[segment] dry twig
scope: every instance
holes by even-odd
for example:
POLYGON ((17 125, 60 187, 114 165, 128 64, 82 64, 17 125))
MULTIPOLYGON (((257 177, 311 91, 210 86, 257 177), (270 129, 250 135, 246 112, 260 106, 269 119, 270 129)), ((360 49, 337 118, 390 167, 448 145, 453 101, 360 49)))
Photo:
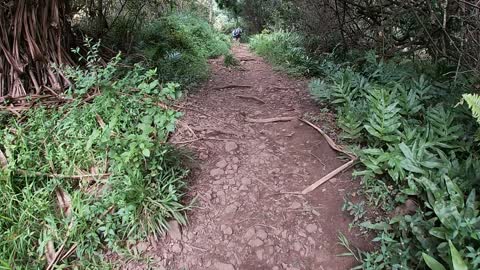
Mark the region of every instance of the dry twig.
POLYGON ((314 190, 320 186, 334 177, 341 172, 347 169, 353 165, 356 161, 357 159, 355 158, 344 164, 331 172, 302 191, 302 195, 303 193, 304 195, 314 190))
POLYGON ((265 104, 266 102, 259 98, 254 96, 240 95, 236 95, 236 97, 246 99, 251 99, 259 102, 260 103, 265 104))
POLYGON ((318 131, 325 139, 331 148, 346 155, 350 157, 350 161, 337 168, 314 183, 302 191, 302 194, 306 194, 314 190, 340 173, 345 170, 354 165, 358 158, 354 154, 349 152, 345 150, 343 146, 338 145, 320 128, 312 123, 308 121, 303 119, 298 119, 301 121, 309 125, 318 131))
POLYGON ((255 119, 247 117, 245 119, 246 122, 255 123, 265 123, 282 122, 286 122, 291 121, 297 119, 297 117, 280 117, 261 119, 255 119))
POLYGON ((251 88, 254 86, 248 85, 225 85, 227 86, 216 87, 212 89, 216 90, 220 90, 236 88, 251 88))

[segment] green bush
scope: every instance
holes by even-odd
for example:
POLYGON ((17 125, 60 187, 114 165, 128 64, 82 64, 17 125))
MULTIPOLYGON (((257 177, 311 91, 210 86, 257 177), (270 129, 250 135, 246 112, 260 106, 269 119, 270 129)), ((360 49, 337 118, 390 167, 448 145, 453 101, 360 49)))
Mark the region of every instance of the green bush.
POLYGON ((175 81, 187 85, 206 78, 208 75, 208 70, 207 59, 229 53, 230 43, 228 36, 219 33, 209 25, 207 21, 192 14, 186 13, 179 13, 167 16, 151 23, 144 28, 139 38, 140 41, 138 46, 146 56, 149 62, 158 68, 161 81, 175 81))
MULTIPOLYGON (((374 206, 383 208, 387 213, 392 213, 381 222, 365 220, 360 226, 377 231, 378 235, 374 240, 380 247, 375 251, 361 254, 362 265, 357 269, 426 269, 427 265, 435 269, 444 269, 437 265, 442 264, 458 270, 452 264, 467 265, 469 269, 478 269, 480 265, 480 218, 478 207, 480 200, 477 195, 479 186, 480 172, 479 144, 474 139, 478 125, 465 106, 456 106, 460 94, 468 91, 468 81, 452 80, 444 75, 440 77, 419 73, 426 65, 419 65, 404 59, 394 59, 387 62, 380 60, 372 53, 368 53, 359 64, 344 67, 330 63, 323 64, 326 79, 312 81, 310 85, 312 94, 318 101, 331 106, 337 111, 339 125, 343 130, 342 138, 365 147, 357 152, 363 166, 353 174, 362 178, 364 194, 374 206), (404 212, 402 207, 410 200, 416 201, 416 210, 404 212)), ((471 96, 465 96, 475 115, 478 100, 471 96)))
POLYGON ((94 53, 87 56, 87 69, 67 69, 66 73, 75 84, 69 92, 69 102, 63 106, 54 108, 40 107, 29 110, 21 120, 11 118, 0 132, 1 141, 0 148, 6 155, 8 166, 0 170, 0 262, 1 269, 42 269, 47 265, 46 254, 58 251, 65 253, 72 248, 73 253, 57 263, 60 268, 105 268, 102 262, 102 250, 106 248, 115 252, 121 252, 140 240, 146 240, 147 235, 159 235, 167 229, 167 219, 175 219, 184 225, 186 221, 183 212, 188 208, 181 202, 185 176, 188 172, 183 165, 184 155, 166 143, 169 133, 175 129, 175 123, 180 114, 163 105, 179 97, 178 84, 168 84, 161 86, 155 70, 146 70, 138 65, 122 76, 118 76, 119 57, 114 58, 106 67, 97 67, 98 58, 94 53), (87 102, 87 94, 97 89, 99 95, 87 102))
POLYGON ((258 54, 264 57, 277 67, 285 69, 288 73, 299 75, 314 75, 318 73, 318 61, 310 57, 307 53, 304 47, 304 38, 295 32, 279 31, 269 32, 271 31, 264 31, 263 33, 255 35, 250 38, 250 48, 258 54))

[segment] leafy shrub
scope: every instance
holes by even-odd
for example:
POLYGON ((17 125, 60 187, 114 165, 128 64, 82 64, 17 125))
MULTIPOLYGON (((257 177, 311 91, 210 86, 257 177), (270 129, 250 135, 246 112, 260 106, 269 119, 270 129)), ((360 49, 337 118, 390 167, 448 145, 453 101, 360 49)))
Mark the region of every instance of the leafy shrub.
POLYGON ((159 19, 147 25, 143 30, 140 36, 138 46, 146 56, 149 62, 158 68, 160 79, 162 81, 176 81, 187 85, 206 78, 208 74, 208 70, 207 59, 229 53, 229 37, 219 33, 209 25, 207 21, 195 15, 188 13, 177 13, 159 19))
POLYGON ((278 67, 283 68, 288 72, 292 74, 303 75, 312 75, 318 73, 318 62, 310 57, 305 51, 303 37, 294 32, 280 31, 276 31, 272 32, 268 31, 265 31, 250 38, 250 48, 261 56, 265 57, 270 62, 278 67))
POLYGON ((40 269, 47 265, 46 255, 57 251, 63 254, 71 249, 73 254, 56 263, 63 268, 106 268, 102 263, 101 250, 105 248, 119 252, 140 240, 145 240, 148 235, 159 235, 167 229, 167 219, 175 219, 185 224, 183 212, 187 207, 181 202, 184 179, 187 173, 183 166, 183 155, 166 143, 168 134, 174 130, 176 120, 181 114, 161 105, 179 97, 178 84, 168 84, 161 86, 155 70, 146 70, 138 65, 122 76, 118 76, 117 65, 120 59, 117 55, 106 67, 96 66, 98 58, 94 53, 87 56, 87 69, 70 69, 66 72, 75 84, 69 92, 72 101, 58 108, 37 107, 27 112, 23 120, 11 119, 0 132, 1 142, 0 148, 6 155, 9 164, 0 171, 0 263, 3 269, 40 269), (95 88, 100 94, 90 101, 85 96, 95 88))
MULTIPOLYGON (((394 59, 387 62, 380 60, 370 52, 362 60, 363 64, 349 67, 324 63, 324 73, 328 76, 323 80, 313 80, 310 85, 312 95, 320 102, 329 104, 337 110, 339 127, 343 129, 342 137, 365 147, 357 152, 363 165, 362 170, 353 173, 362 178, 364 193, 372 204, 394 214, 377 223, 363 222, 361 226, 377 231, 379 235, 373 240, 379 244, 379 250, 361 254, 362 265, 357 269, 423 269, 428 266, 436 270, 446 265, 454 268, 464 265, 477 270, 480 266, 480 218, 478 208, 480 201, 477 196, 480 176, 478 172, 480 148, 473 135, 478 126, 470 124, 476 120, 466 115, 463 107, 454 107, 457 95, 468 90, 466 82, 438 78, 419 73, 422 67, 405 60, 394 59), (414 212, 401 212, 404 202, 413 199, 418 206, 414 212)), ((473 112, 473 116, 478 116, 478 96, 464 95, 465 99, 473 112)))

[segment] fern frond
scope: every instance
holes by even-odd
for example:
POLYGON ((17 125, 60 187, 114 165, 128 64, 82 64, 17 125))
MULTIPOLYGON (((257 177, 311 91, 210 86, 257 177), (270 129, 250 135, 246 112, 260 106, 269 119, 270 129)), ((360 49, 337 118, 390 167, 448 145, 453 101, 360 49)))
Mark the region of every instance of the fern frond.
POLYGON ((339 127, 343 130, 341 137, 351 140, 357 140, 362 136, 362 132, 364 128, 365 121, 367 108, 365 103, 356 102, 349 104, 339 110, 338 115, 339 115, 338 122, 339 127))
POLYGON ((353 71, 349 69, 345 69, 336 73, 334 76, 334 80, 332 88, 331 97, 331 102, 334 104, 343 104, 352 102, 358 94, 360 89, 356 87, 356 83, 357 74, 353 71))
POLYGON ((386 142, 398 142, 400 138, 398 130, 402 124, 401 121, 401 117, 399 113, 398 102, 394 101, 394 96, 385 89, 374 89, 367 98, 370 104, 370 113, 368 123, 364 127, 370 134, 379 139, 386 142))
POLYGON ((401 110, 400 112, 404 115, 411 116, 415 115, 415 114, 424 109, 421 98, 420 97, 415 88, 408 90, 401 84, 398 84, 396 87, 398 94, 399 94, 398 99, 401 110))
POLYGON ((472 112, 472 115, 476 118, 478 123, 480 124, 480 96, 476 94, 465 94, 464 93, 463 98, 467 103, 472 112))
POLYGON ((444 148, 452 148, 456 143, 457 139, 461 136, 461 132, 462 126, 455 124, 455 116, 452 110, 446 110, 444 106, 440 105, 428 109, 426 117, 431 128, 432 138, 437 144, 441 143, 444 148))
POLYGON ((315 79, 310 82, 309 86, 310 92, 313 97, 316 101, 329 101, 331 97, 332 87, 327 83, 323 80, 317 79, 315 79))

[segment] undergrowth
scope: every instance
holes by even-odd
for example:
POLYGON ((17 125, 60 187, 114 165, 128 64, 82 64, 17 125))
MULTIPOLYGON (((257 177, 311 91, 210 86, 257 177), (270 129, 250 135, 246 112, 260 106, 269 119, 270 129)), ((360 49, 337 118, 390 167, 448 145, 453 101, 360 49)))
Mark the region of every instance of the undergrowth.
POLYGON ((282 31, 275 31, 273 32, 266 30, 259 34, 252 36, 249 43, 252 50, 259 55, 264 57, 276 67, 294 75, 316 75, 319 71, 318 61, 307 54, 304 45, 304 38, 300 35, 294 32, 282 31))
POLYGON ((30 110, 20 119, 10 118, 0 132, 1 141, 0 148, 6 157, 7 165, 0 170, 0 269, 40 269, 53 264, 56 268, 105 269, 109 267, 102 256, 106 249, 119 253, 126 253, 138 241, 145 241, 148 235, 157 236, 167 230, 167 219, 175 219, 184 225, 186 221, 183 213, 188 207, 182 203, 182 190, 185 185, 184 179, 188 172, 183 164, 186 155, 166 143, 169 133, 175 129, 175 123, 180 114, 163 105, 179 97, 178 84, 160 84, 156 70, 147 70, 138 65, 126 73, 119 74, 117 65, 120 60, 119 55, 104 67, 98 66, 98 58, 94 52, 86 57, 87 69, 70 69, 66 72, 74 83, 68 94, 69 102, 63 106, 50 108, 40 106, 30 110), (88 98, 93 93, 98 96, 88 98))
MULTIPOLYGON (((337 112, 339 126, 343 130, 342 139, 363 147, 357 153, 363 166, 354 172, 354 176, 361 178, 364 193, 371 205, 384 210, 386 214, 382 222, 367 220, 356 222, 362 227, 376 231, 378 235, 372 240, 378 244, 376 251, 351 254, 363 261, 359 269, 431 269, 436 270, 448 268, 458 270, 464 265, 477 270, 480 266, 480 221, 477 192, 479 187, 480 173, 479 144, 474 137, 479 127, 466 107, 458 105, 460 94, 469 91, 467 78, 450 78, 446 75, 423 74, 421 70, 435 70, 432 66, 412 62, 407 59, 379 60, 374 53, 368 53, 360 61, 343 66, 327 61, 322 65, 326 78, 312 81, 310 87, 312 95, 320 102, 337 112), (404 209, 412 200, 415 205, 415 209, 404 209)), ((470 105, 476 106, 469 96, 465 97, 470 105)))
POLYGON ((251 48, 271 62, 297 74, 322 76, 324 79, 313 79, 310 84, 312 96, 325 108, 336 112, 338 125, 342 130, 341 139, 350 144, 362 163, 353 174, 362 181, 362 191, 370 206, 385 214, 375 217, 367 213, 362 202, 354 204, 346 200, 344 209, 355 217, 354 224, 362 228, 376 232, 375 242, 377 247, 373 252, 364 252, 350 246, 346 238, 340 234, 340 241, 361 264, 355 269, 428 269, 437 270, 450 269, 459 270, 480 268, 480 214, 478 207, 480 200, 477 195, 480 181, 479 132, 480 98, 474 94, 465 94, 463 98, 468 106, 458 104, 462 99, 462 94, 470 92, 476 78, 455 72, 455 67, 449 67, 441 63, 430 63, 397 57, 384 62, 372 52, 365 54, 352 53, 340 57, 334 54, 323 59, 307 56, 301 36, 293 32, 265 32, 251 38, 251 48))
POLYGON ((137 46, 141 53, 145 55, 149 64, 153 66, 157 67, 160 81, 175 81, 187 86, 192 84, 198 81, 206 79, 208 75, 208 67, 207 60, 222 55, 228 54, 230 49, 230 41, 228 36, 218 32, 204 19, 190 13, 176 13, 161 18, 146 25, 140 34, 137 46))

